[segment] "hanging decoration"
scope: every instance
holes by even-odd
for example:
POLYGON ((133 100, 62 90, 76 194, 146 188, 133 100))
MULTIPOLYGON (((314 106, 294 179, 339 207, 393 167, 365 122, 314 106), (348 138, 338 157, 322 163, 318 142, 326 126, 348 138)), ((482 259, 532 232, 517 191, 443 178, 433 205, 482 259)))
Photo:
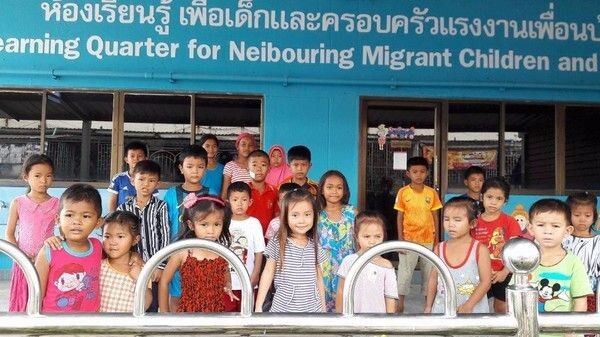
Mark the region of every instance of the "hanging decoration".
POLYGON ((415 128, 413 127, 408 128, 396 127, 386 127, 385 124, 380 124, 377 128, 379 150, 383 150, 386 142, 387 138, 394 139, 414 139, 415 133, 415 128))

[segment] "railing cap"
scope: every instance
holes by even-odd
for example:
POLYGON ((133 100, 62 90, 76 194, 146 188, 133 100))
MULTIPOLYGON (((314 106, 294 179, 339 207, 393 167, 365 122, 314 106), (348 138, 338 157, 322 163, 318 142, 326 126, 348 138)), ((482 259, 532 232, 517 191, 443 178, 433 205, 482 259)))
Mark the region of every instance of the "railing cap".
POLYGON ((502 259, 505 266, 512 272, 516 274, 527 274, 536 268, 540 262, 540 254, 539 247, 533 241, 523 238, 514 238, 509 240, 503 248, 502 253, 502 259))

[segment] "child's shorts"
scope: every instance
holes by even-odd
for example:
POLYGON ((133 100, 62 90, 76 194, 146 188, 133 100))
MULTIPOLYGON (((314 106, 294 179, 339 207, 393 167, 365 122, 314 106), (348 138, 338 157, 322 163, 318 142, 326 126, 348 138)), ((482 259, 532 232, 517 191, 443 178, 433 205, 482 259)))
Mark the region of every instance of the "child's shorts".
POLYGON ((587 312, 593 312, 595 313, 597 309, 596 304, 596 295, 591 295, 587 296, 587 312))
MULTIPOLYGON (((415 253, 406 251, 404 254, 399 253, 398 270, 397 278, 398 282, 398 292, 401 297, 409 294, 413 274, 418 262, 421 272, 422 270, 421 290, 422 294, 426 295, 429 276, 432 266, 426 259, 415 253)), ((431 251, 434 244, 420 244, 431 251)))
POLYGON ((509 284, 512 277, 512 273, 509 273, 504 281, 502 282, 495 283, 491 284, 490 290, 488 291, 487 296, 488 298, 492 298, 492 297, 501 301, 506 301, 506 289, 509 284))

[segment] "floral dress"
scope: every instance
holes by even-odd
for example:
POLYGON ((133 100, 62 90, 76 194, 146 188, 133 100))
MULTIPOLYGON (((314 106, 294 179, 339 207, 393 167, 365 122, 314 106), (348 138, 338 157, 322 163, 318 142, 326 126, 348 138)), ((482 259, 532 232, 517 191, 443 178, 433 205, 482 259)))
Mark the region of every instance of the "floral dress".
POLYGON ((345 205, 342 209, 342 215, 340 220, 336 222, 329 219, 326 211, 322 210, 319 215, 318 230, 319 239, 321 247, 326 252, 326 259, 322 266, 325 290, 326 312, 335 312, 335 300, 338 282, 337 272, 343 258, 355 252, 353 230, 355 214, 355 208, 350 205, 345 205))

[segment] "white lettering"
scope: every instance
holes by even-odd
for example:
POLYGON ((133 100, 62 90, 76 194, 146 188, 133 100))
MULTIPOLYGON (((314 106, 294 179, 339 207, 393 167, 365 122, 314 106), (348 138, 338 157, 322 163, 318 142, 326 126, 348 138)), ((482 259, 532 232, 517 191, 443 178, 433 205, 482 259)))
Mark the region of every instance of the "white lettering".
POLYGON ((104 56, 114 57, 116 56, 135 57, 139 57, 143 56, 152 58, 156 57, 161 58, 167 58, 165 57, 175 58, 179 43, 170 43, 160 42, 156 43, 151 37, 143 41, 113 41, 105 40, 101 37, 97 35, 92 35, 87 40, 86 45, 86 49, 89 54, 99 59, 103 59, 104 56))
POLYGON ((512 50, 508 50, 507 52, 502 52, 497 49, 490 49, 486 52, 479 49, 473 49, 467 48, 461 50, 459 54, 459 61, 460 65, 466 68, 491 69, 516 70, 522 69, 529 70, 548 71, 550 67, 550 60, 548 56, 523 55, 517 54, 512 50))

